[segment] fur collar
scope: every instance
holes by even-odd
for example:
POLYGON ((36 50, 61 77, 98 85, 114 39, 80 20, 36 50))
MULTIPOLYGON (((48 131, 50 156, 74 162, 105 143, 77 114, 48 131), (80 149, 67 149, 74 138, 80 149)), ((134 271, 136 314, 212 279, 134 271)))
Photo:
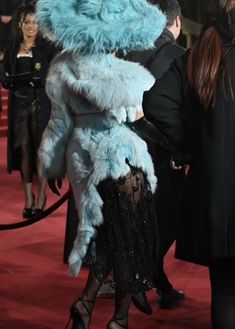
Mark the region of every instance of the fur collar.
POLYGON ((55 59, 50 71, 48 78, 48 85, 53 88, 55 80, 60 79, 73 91, 82 95, 88 99, 88 101, 95 105, 102 110, 114 109, 124 107, 133 107, 142 104, 142 99, 144 91, 149 90, 154 82, 154 78, 148 71, 138 64, 119 59, 114 56, 109 54, 103 55, 81 56, 67 52, 63 52, 55 59))

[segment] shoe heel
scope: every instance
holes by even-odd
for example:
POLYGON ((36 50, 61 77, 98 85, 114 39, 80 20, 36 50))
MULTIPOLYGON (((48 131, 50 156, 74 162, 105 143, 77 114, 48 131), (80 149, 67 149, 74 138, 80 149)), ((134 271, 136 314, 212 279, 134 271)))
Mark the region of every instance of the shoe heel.
POLYGON ((91 316, 91 314, 87 307, 84 303, 85 302, 94 304, 94 302, 92 301, 85 300, 81 298, 80 298, 74 302, 70 308, 70 317, 65 329, 67 329, 71 321, 72 321, 72 329, 85 329, 85 324, 84 324, 82 316, 79 311, 75 306, 78 301, 80 301, 85 309, 90 320, 91 316))

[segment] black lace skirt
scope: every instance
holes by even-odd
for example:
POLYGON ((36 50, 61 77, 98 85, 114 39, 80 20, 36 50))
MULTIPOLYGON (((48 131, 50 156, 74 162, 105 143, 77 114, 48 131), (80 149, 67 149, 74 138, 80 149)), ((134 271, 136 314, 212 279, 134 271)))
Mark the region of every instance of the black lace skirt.
POLYGON ((105 281, 108 273, 112 270, 115 288, 130 293, 137 292, 142 289, 150 289, 153 285, 153 279, 156 273, 156 262, 158 250, 158 232, 153 197, 145 176, 141 170, 132 168, 131 172, 125 177, 118 180, 107 179, 100 183, 98 187, 99 192, 104 202, 103 209, 104 224, 98 228, 97 236, 94 243, 96 252, 93 265, 97 276, 101 281, 105 281))

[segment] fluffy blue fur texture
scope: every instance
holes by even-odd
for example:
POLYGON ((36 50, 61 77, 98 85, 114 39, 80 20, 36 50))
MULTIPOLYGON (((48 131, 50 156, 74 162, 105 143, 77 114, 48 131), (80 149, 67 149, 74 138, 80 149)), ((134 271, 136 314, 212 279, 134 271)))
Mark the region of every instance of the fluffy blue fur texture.
POLYGON ((122 49, 127 51, 134 50, 140 50, 152 47, 154 45, 154 41, 158 38, 166 24, 166 19, 163 13, 155 6, 148 4, 146 0, 39 0, 37 4, 37 15, 42 31, 63 47, 72 51, 78 51, 83 54, 92 54, 103 53, 117 49, 122 49))
POLYGON ((146 143, 141 139, 125 125, 125 121, 133 121, 136 113, 141 106, 144 91, 150 89, 154 82, 154 79, 149 72, 139 65, 118 59, 111 55, 96 55, 79 57, 68 52, 64 52, 56 57, 51 67, 47 81, 47 92, 52 101, 52 114, 48 126, 45 130, 39 152, 39 157, 44 175, 51 178, 62 177, 67 172, 74 192, 76 205, 79 213, 79 223, 78 234, 69 259, 71 275, 77 275, 79 271, 89 243, 96 231, 95 227, 100 225, 103 220, 101 207, 103 203, 96 187, 101 181, 108 177, 116 179, 125 175, 131 170, 125 159, 134 167, 141 168, 146 174, 151 190, 154 191, 156 186, 156 179, 151 158, 148 152, 146 143))

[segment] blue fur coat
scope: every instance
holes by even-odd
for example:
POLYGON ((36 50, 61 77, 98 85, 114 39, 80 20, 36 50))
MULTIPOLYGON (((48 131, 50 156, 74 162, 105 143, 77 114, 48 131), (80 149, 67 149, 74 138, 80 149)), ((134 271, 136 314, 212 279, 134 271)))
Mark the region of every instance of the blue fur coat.
POLYGON ((62 178, 67 173, 71 182, 79 215, 79 225, 77 237, 69 259, 71 275, 78 275, 82 261, 86 253, 89 242, 96 232, 96 227, 102 224, 102 208, 103 202, 96 188, 101 181, 108 177, 115 179, 126 175, 131 169, 125 160, 132 166, 142 169, 146 174, 150 188, 154 192, 156 185, 156 179, 151 158, 147 150, 146 143, 141 139, 124 124, 128 121, 134 121, 136 113, 141 108, 143 93, 153 85, 154 79, 149 72, 139 65, 119 59, 110 54, 106 54, 83 56, 65 51, 56 57, 51 67, 47 81, 47 92, 52 102, 52 114, 48 126, 45 131, 39 151, 39 155, 44 174, 49 178, 62 178))

